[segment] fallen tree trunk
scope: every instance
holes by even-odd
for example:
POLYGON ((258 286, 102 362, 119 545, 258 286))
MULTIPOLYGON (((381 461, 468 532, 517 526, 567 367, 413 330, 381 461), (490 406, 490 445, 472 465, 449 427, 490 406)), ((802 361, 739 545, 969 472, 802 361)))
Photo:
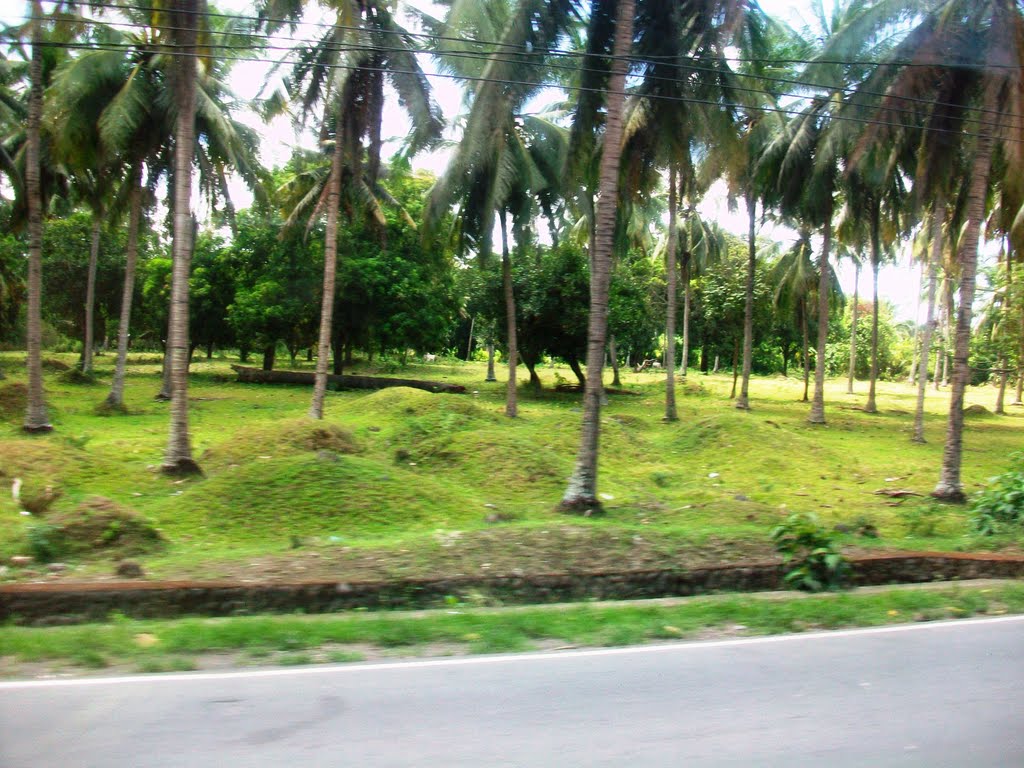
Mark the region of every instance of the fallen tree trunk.
MULTIPOLYGON (((391 387, 408 387, 436 393, 465 393, 466 388, 461 385, 421 380, 349 375, 328 375, 328 387, 332 389, 363 389, 376 390, 391 387)), ((236 365, 231 365, 238 377, 238 382, 255 383, 288 384, 313 385, 315 376, 314 371, 285 371, 279 370, 265 371, 260 369, 236 365)))

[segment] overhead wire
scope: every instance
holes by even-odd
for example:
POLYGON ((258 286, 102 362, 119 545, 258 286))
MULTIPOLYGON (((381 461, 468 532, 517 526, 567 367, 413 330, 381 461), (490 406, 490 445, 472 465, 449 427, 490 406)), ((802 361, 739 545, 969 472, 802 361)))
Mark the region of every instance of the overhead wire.
MULTIPOLYGON (((508 85, 538 87, 543 84, 533 81, 485 77, 462 74, 409 70, 334 63, 312 65, 323 69, 399 74, 475 82, 490 82, 508 85)), ((806 110, 764 106, 691 97, 643 93, 642 98, 656 100, 713 106, 730 109, 745 109, 760 112, 793 115, 804 115, 806 110)), ((129 44, 102 43, 94 45, 57 42, 42 42, 41 46, 77 50, 125 50, 135 47, 129 44)), ((859 124, 898 128, 906 128, 906 124, 834 113, 827 116, 829 120, 852 122, 859 124)), ((615 92, 603 89, 565 84, 552 86, 569 92, 612 93, 628 97, 638 95, 632 91, 615 92)), ((918 125, 913 127, 923 131, 943 133, 977 138, 979 134, 966 131, 918 125)), ((220 56, 220 60, 280 64, 285 60, 246 56, 220 56)), ((162 50, 168 46, 160 45, 160 53, 172 56, 206 58, 203 54, 176 50, 162 50)), ((1006 136, 1005 141, 1024 144, 1024 140, 1006 136)), ((996 124, 982 123, 991 127, 1009 127, 996 124)))
MULTIPOLYGON (((404 36, 458 43, 471 43, 489 47, 509 48, 521 53, 590 58, 599 58, 610 61, 622 60, 642 63, 647 60, 675 58, 671 55, 640 57, 631 54, 621 57, 608 53, 599 54, 555 48, 541 48, 500 41, 485 40, 402 30, 378 30, 384 34, 404 36)), ((887 66, 893 64, 901 66, 926 67, 940 66, 951 67, 964 67, 981 66, 974 62, 964 60, 957 62, 947 60, 931 62, 854 60, 832 59, 764 58, 732 56, 724 59, 744 63, 836 65, 843 66, 887 66)), ((356 31, 366 31, 363 27, 253 15, 223 13, 212 11, 178 10, 180 14, 201 17, 252 21, 260 23, 269 22, 292 26, 309 26, 356 31)), ((156 10, 150 6, 121 3, 95 2, 90 1, 89 5, 93 8, 150 12, 156 10)), ((1016 65, 985 64, 990 68, 1018 69, 1016 65)))
MULTIPOLYGON (((858 97, 893 99, 906 103, 962 109, 964 105, 924 98, 885 93, 862 88, 857 85, 840 85, 746 72, 729 71, 734 77, 816 90, 842 93, 858 97)), ((450 58, 520 64, 564 71, 599 73, 604 71, 592 68, 546 62, 538 63, 521 59, 506 59, 485 51, 437 51, 425 48, 350 44, 344 48, 328 43, 328 50, 337 50, 397 52, 430 55, 440 58, 450 58)), ((674 68, 686 72, 698 72, 723 75, 722 70, 678 61, 654 61, 647 57, 634 57, 634 63, 674 68)), ((243 36, 276 41, 285 36, 269 33, 208 30, 206 34, 228 37, 243 36)), ((141 29, 150 27, 142 22, 88 20, 89 23, 141 29)), ((973 112, 994 115, 999 118, 1024 119, 1024 116, 978 106, 973 112)), ((249 50, 246 46, 227 44, 208 43, 201 47, 222 50, 249 50)), ((725 83, 720 86, 737 92, 764 93, 761 89, 725 83)), ((309 46, 325 44, 322 39, 289 37, 290 42, 309 46)), ((963 122, 1002 128, 1004 123, 987 121, 972 117, 964 117, 963 122)), ((677 82, 679 78, 649 74, 637 75, 648 81, 677 82)), ((895 106, 884 107, 887 114, 918 115, 914 110, 895 106)), ((259 50, 293 51, 295 46, 273 45, 261 45, 259 50)), ((396 30, 387 30, 344 27, 369 34, 396 33, 396 30)), ((771 94, 775 97, 810 98, 808 94, 785 92, 771 94)), ((700 61, 730 61, 729 57, 698 57, 700 61)), ((516 56, 543 56, 543 52, 531 51, 516 56)), ((469 38, 459 40, 464 43, 486 44, 469 38)), ((160 26, 164 30, 186 30, 175 26, 160 26)), ((850 102, 849 106, 871 108, 870 104, 857 104, 850 102)), ((168 47, 174 47, 174 43, 162 43, 168 47)), ((418 33, 399 33, 414 36, 418 33)))

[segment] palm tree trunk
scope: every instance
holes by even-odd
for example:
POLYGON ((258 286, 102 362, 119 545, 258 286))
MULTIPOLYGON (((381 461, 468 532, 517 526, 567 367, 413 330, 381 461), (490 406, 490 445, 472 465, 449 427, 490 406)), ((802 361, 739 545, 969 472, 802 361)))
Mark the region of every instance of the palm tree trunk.
POLYGON ((680 359, 680 377, 685 380, 687 375, 690 341, 691 286, 690 281, 689 258, 684 263, 682 270, 684 301, 682 340, 682 347, 680 359))
MULTIPOLYGON (((960 300, 957 316, 949 419, 939 482, 931 494, 936 498, 952 501, 964 501, 966 497, 963 490, 960 476, 962 449, 965 391, 970 379, 969 358, 972 312, 975 289, 977 261, 980 228, 984 215, 985 199, 991 166, 994 141, 989 124, 983 122, 978 129, 979 134, 972 165, 967 203, 967 226, 960 242, 958 257, 960 268, 960 300)), ((996 110, 995 86, 990 83, 986 89, 985 106, 988 112, 994 114, 996 110)))
POLYGON ((825 221, 819 266, 818 307, 818 331, 815 366, 815 389, 808 422, 815 424, 825 424, 824 395, 825 369, 825 356, 828 326, 829 254, 831 244, 832 232, 831 211, 829 211, 825 221))
MULTIPOLYGON (((926 316, 926 321, 922 336, 917 388, 913 442, 924 443, 924 406, 928 377, 927 373, 932 340, 937 321, 935 314, 938 271, 941 259, 942 247, 942 226, 944 219, 946 206, 944 193, 940 192, 939 196, 933 204, 931 253, 928 265, 928 290, 926 316)), ((936 368, 936 377, 938 377, 938 368, 936 368)))
POLYGON ((191 213, 191 185, 195 138, 196 91, 197 63, 194 54, 200 13, 205 12, 205 0, 178 0, 171 7, 178 12, 168 15, 175 27, 173 38, 184 54, 176 57, 174 90, 177 110, 174 157, 174 243, 168 347, 170 352, 171 410, 169 439, 161 469, 165 474, 180 475, 202 473, 192 456, 188 419, 189 305, 189 278, 194 225, 191 213))
POLYGON ((313 396, 308 416, 314 419, 322 419, 328 372, 328 359, 330 355, 333 312, 335 292, 337 257, 337 233, 340 203, 340 193, 344 145, 342 125, 344 120, 338 115, 328 194, 326 202, 327 216, 325 239, 324 270, 322 293, 321 318, 318 342, 318 353, 313 396))
POLYGON ((562 500, 563 508, 587 515, 600 510, 597 492, 600 410, 604 394, 602 377, 607 324, 609 282, 618 202, 618 179, 622 147, 623 125, 622 118, 627 65, 626 58, 632 49, 635 0, 622 0, 618 8, 611 71, 607 89, 606 122, 604 145, 599 167, 599 193, 595 242, 590 280, 590 308, 588 326, 587 370, 580 446, 575 467, 562 500))
POLYGON ((912 361, 908 374, 907 383, 911 385, 915 384, 919 364, 920 340, 920 330, 919 323, 921 299, 925 277, 925 271, 923 265, 919 277, 919 283, 915 305, 914 320, 914 332, 912 342, 913 348, 912 361))
POLYGON ((26 414, 23 429, 27 432, 47 432, 52 430, 48 418, 43 387, 41 359, 42 322, 41 318, 42 276, 42 201, 40 175, 40 129, 43 93, 42 70, 43 52, 41 34, 42 10, 40 0, 32 0, 29 10, 32 17, 32 52, 30 64, 30 83, 25 176, 28 210, 29 254, 27 289, 27 352, 28 386, 26 414))
POLYGON ((995 405, 994 413, 1000 415, 1005 415, 1006 411, 1004 406, 1005 400, 1005 394, 1008 380, 1007 359, 1005 353, 1000 355, 998 361, 1000 382, 995 405))
POLYGON ((876 394, 876 386, 878 371, 878 335, 879 317, 878 294, 878 277, 880 264, 877 255, 873 252, 872 261, 873 299, 871 349, 871 358, 870 377, 868 399, 864 410, 868 413, 877 413, 876 394))
POLYGON ((515 418, 517 414, 517 389, 516 372, 518 360, 518 354, 516 328, 516 309, 511 269, 507 230, 507 214, 503 207, 499 214, 502 245, 502 275, 504 299, 505 303, 508 359, 508 378, 506 392, 506 400, 505 415, 510 418, 515 418))
POLYGON ((952 347, 955 343, 954 335, 955 331, 955 309, 953 293, 954 291, 952 279, 947 275, 946 284, 946 295, 945 308, 946 312, 942 368, 942 383, 945 387, 950 384, 950 362, 952 354, 952 347))
POLYGON ((142 189, 141 184, 141 163, 135 163, 132 168, 128 237, 126 247, 126 260, 122 300, 119 322, 117 354, 114 374, 111 390, 104 403, 109 410, 124 411, 124 390, 126 371, 126 362, 138 250, 138 238, 141 216, 142 189))
POLYGON ((807 305, 806 296, 801 297, 802 310, 801 315, 802 339, 803 373, 804 386, 802 400, 804 402, 809 402, 809 386, 810 372, 809 349, 809 308, 807 305))
POLYGON ((677 308, 676 252, 677 238, 677 214, 676 165, 673 159, 669 162, 668 237, 666 256, 666 289, 667 293, 665 366, 666 382, 665 414, 663 420, 669 422, 678 420, 675 396, 675 331, 677 308))
POLYGON ((734 340, 734 344, 732 364, 733 378, 731 394, 730 395, 730 399, 734 399, 736 397, 737 385, 739 374, 740 361, 739 359, 741 342, 738 336, 734 340))
POLYGON ((617 348, 615 335, 611 334, 609 337, 609 355, 613 372, 613 380, 612 385, 615 387, 621 387, 620 373, 617 355, 617 348))
MULTIPOLYGON (((1022 395, 1024 395, 1024 291, 1019 286, 1015 293, 1019 304, 1018 309, 1020 314, 1019 321, 1019 330, 1016 385, 1015 398, 1011 404, 1013 406, 1019 406, 1024 405, 1022 401, 1022 395)), ((1017 255, 1023 265, 1024 263, 1024 252, 1017 255)))
POLYGON ((490 382, 496 381, 495 368, 495 346, 493 340, 489 338, 487 344, 488 361, 487 362, 487 372, 485 381, 490 382))
POLYGON ((469 362, 472 356, 473 340, 473 334, 475 322, 475 316, 471 316, 471 320, 468 336, 466 356, 465 361, 469 362))
POLYGON ((745 295, 742 376, 740 392, 735 405, 738 409, 749 410, 749 383, 752 365, 753 309, 754 301, 754 285, 756 273, 756 202, 751 188, 747 190, 748 225, 748 259, 745 295))
POLYGON ((861 267, 860 262, 855 262, 855 290, 853 300, 851 323, 850 350, 847 394, 854 394, 854 390, 853 385, 855 376, 857 352, 856 345, 856 336, 858 316, 859 290, 859 279, 861 267))
POLYGON ((87 276, 87 286, 85 304, 85 323, 81 369, 85 374, 92 373, 93 365, 95 290, 102 221, 99 214, 94 214, 92 223, 90 253, 87 276))

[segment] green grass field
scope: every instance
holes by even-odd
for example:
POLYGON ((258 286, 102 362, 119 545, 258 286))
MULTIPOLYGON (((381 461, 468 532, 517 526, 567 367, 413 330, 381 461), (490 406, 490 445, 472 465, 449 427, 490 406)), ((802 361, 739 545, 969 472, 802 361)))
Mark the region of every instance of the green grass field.
MULTIPOLYGON (((503 418, 504 382, 484 383, 484 365, 448 361, 402 368, 363 366, 355 372, 465 383, 472 394, 449 395, 402 389, 328 394, 324 424, 305 420, 311 389, 235 383, 229 359, 195 360, 190 387, 194 451, 206 477, 180 482, 157 472, 168 433, 168 405, 152 399, 159 387, 159 356, 131 354, 127 390, 128 416, 98 416, 95 410, 109 388, 113 355, 99 356, 96 384, 75 384, 53 369, 45 373, 53 433, 36 437, 22 434, 24 357, 4 352, 0 365, 8 377, 0 383, 0 559, 29 551, 28 530, 99 495, 146 517, 169 542, 162 551, 136 558, 151 577, 233 577, 255 579, 488 573, 688 565, 772 557, 767 531, 791 511, 815 512, 826 524, 871 522, 880 538, 842 537, 846 547, 933 550, 1021 547, 1021 540, 969 538, 964 507, 938 505, 926 497, 938 478, 949 394, 928 389, 926 446, 910 443, 915 392, 904 383, 880 383, 878 415, 862 413, 867 385, 859 382, 856 396, 845 395, 845 380, 830 382, 826 392, 828 426, 810 426, 799 379, 755 378, 751 383, 752 412, 737 412, 728 398, 732 376, 691 374, 680 390, 678 423, 662 424, 663 378, 659 373, 625 374, 624 387, 635 395, 612 395, 603 416, 600 488, 607 514, 591 520, 565 516, 556 508, 573 464, 581 415, 579 395, 521 389, 521 419, 503 418), (15 478, 22 478, 21 500, 54 499, 47 510, 33 517, 21 516, 9 490, 15 478), (895 487, 923 494, 898 501, 874 492, 895 487)), ((1007 456, 1024 445, 1024 408, 967 418, 963 472, 968 492, 1007 467, 1007 456)), ((67 558, 76 568, 67 578, 106 578, 123 552, 99 550, 67 558)), ((994 407, 993 387, 970 388, 967 403, 994 407)), ((569 370, 550 367, 538 370, 548 389, 569 370)), ((46 359, 72 365, 74 355, 50 355, 46 359)), ((4 579, 33 577, 12 567, 4 579)))

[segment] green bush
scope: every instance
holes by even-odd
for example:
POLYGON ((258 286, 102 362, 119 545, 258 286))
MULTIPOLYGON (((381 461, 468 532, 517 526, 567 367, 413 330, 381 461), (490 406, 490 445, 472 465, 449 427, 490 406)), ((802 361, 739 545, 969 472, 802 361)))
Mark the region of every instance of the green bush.
POLYGON ((811 592, 838 589, 843 586, 849 571, 849 565, 837 547, 833 534, 820 524, 812 514, 794 513, 772 530, 770 536, 777 552, 781 554, 783 563, 791 567, 784 578, 786 584, 797 589, 811 592))
POLYGON ((37 524, 28 529, 26 535, 29 551, 37 562, 46 563, 57 560, 67 552, 66 545, 62 532, 58 527, 47 524, 37 524))
POLYGON ((1011 466, 1007 472, 990 479, 988 487, 973 497, 970 513, 970 523, 972 531, 984 535, 991 535, 1003 532, 1007 529, 1024 527, 1024 452, 1017 452, 1010 456, 1011 466))

